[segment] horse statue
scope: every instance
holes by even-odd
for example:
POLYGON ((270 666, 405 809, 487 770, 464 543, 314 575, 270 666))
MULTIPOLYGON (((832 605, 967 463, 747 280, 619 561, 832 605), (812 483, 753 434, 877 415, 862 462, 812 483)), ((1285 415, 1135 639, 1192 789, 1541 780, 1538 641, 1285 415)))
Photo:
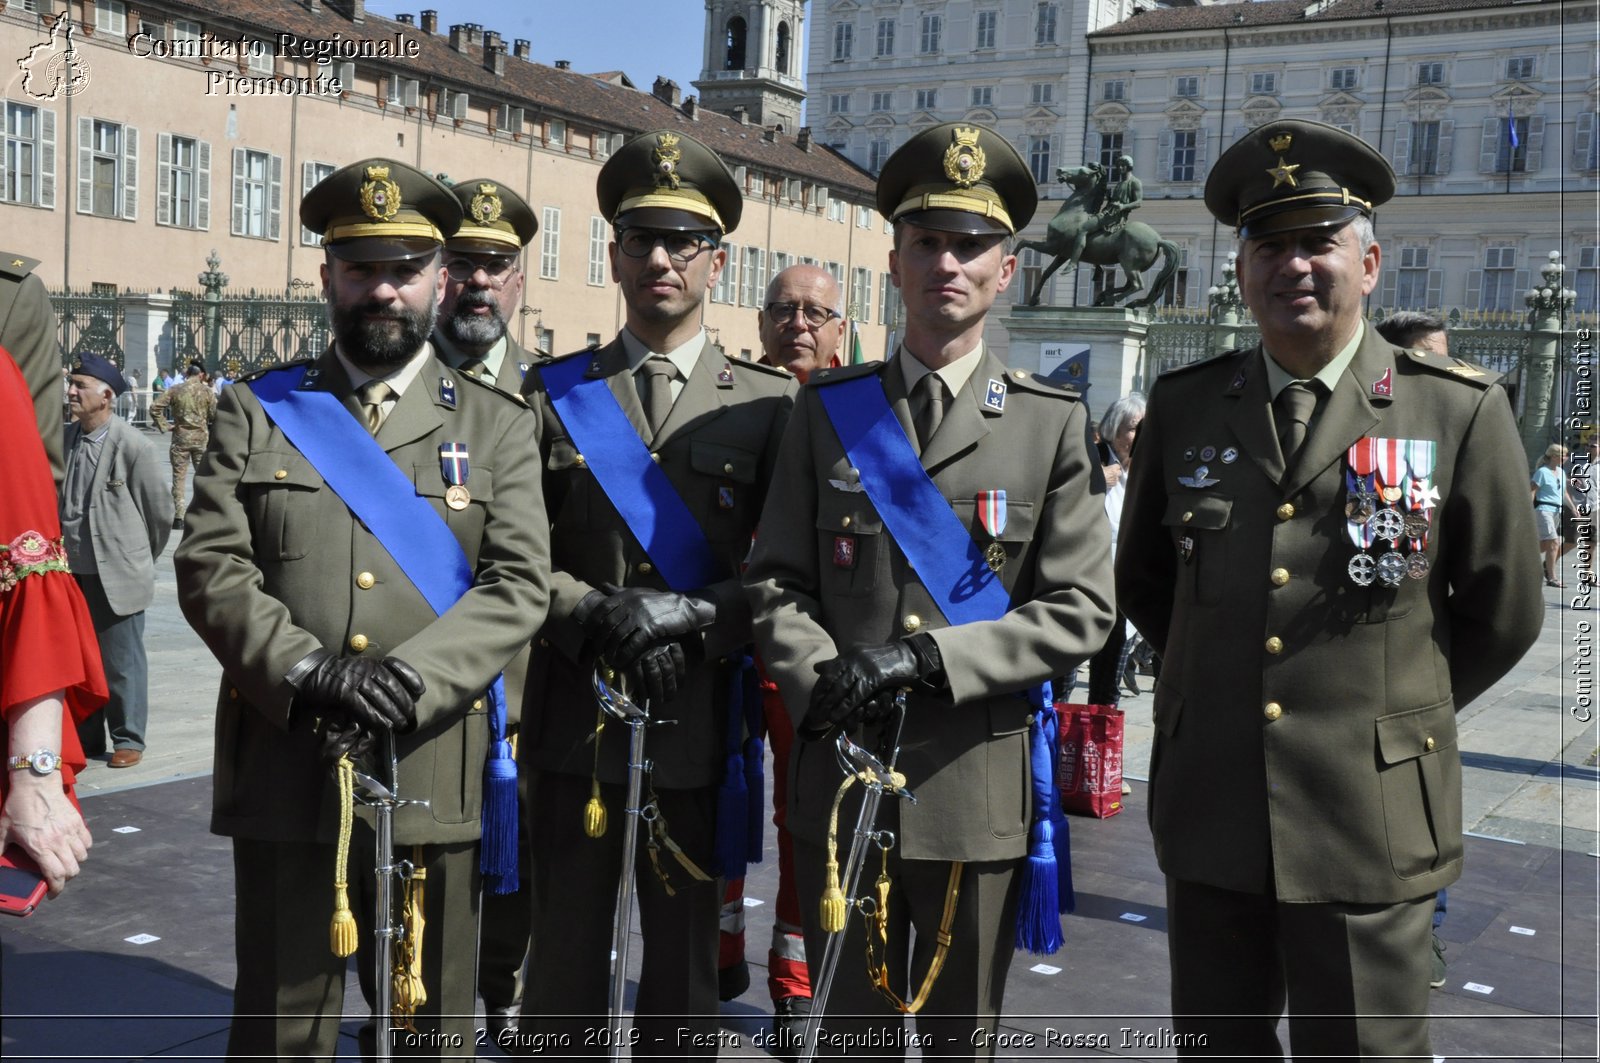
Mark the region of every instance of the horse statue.
POLYGON ((1120 265, 1127 279, 1123 285, 1103 291, 1094 305, 1113 305, 1116 301, 1145 287, 1141 274, 1155 264, 1159 255, 1164 261, 1147 296, 1127 304, 1133 307, 1147 306, 1158 300, 1171 284, 1179 263, 1180 251, 1176 244, 1163 238, 1149 225, 1133 220, 1105 228, 1094 209, 1103 193, 1100 169, 1092 165, 1057 169, 1057 179, 1072 186, 1073 192, 1048 224, 1044 239, 1018 241, 1017 250, 1032 248, 1053 257, 1051 264, 1042 272, 1026 303, 1037 307, 1046 282, 1064 266, 1076 267, 1081 260, 1099 266, 1120 265))

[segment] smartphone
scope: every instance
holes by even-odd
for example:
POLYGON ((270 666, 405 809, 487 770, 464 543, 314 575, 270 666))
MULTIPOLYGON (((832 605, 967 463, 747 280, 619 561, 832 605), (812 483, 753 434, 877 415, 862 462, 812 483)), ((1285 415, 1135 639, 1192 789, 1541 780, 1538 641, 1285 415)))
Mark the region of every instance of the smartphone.
POLYGON ((0 856, 0 913, 19 917, 31 914, 46 895, 47 884, 34 859, 19 846, 12 845, 0 856))

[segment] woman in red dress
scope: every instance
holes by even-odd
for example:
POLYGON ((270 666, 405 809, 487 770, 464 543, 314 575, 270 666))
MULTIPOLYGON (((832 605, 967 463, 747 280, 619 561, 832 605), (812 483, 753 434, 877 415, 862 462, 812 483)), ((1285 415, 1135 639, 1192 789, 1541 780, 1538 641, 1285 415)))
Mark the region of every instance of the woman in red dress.
POLYGON ((0 349, 0 498, 0 717, 5 722, 7 769, 0 779, 0 851, 17 844, 36 860, 54 897, 76 873, 92 842, 71 788, 77 772, 86 765, 75 727, 107 699, 107 688, 87 607, 67 567, 62 546, 55 489, 33 404, 23 376, 10 354, 0 349), (59 760, 59 767, 49 767, 51 758, 35 755, 44 750, 59 760))

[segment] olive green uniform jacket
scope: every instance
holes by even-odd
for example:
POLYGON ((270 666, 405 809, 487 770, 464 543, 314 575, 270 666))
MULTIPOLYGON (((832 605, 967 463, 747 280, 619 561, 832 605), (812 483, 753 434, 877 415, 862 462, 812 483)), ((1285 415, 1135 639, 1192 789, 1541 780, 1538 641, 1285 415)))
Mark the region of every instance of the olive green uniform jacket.
POLYGON ((1131 465, 1116 561, 1120 607, 1164 658, 1153 701, 1157 733, 1150 768, 1150 818, 1159 864, 1169 877, 1296 902, 1395 903, 1432 893, 1457 878, 1462 862, 1461 786, 1455 712, 1512 668, 1541 630, 1543 607, 1523 451, 1505 394, 1485 372, 1449 358, 1391 347, 1369 328, 1344 376, 1323 403, 1294 469, 1285 470, 1274 427, 1263 355, 1258 347, 1167 373, 1155 385, 1131 465), (1357 586, 1346 570, 1357 549, 1346 532, 1346 450, 1364 436, 1436 441, 1438 500, 1425 553, 1432 565, 1424 578, 1403 578, 1399 587, 1357 586), (1181 484, 1202 463, 1218 483, 1201 489, 1181 484))
MULTIPOLYGON (((796 385, 792 377, 776 369, 721 355, 708 340, 659 433, 651 435, 620 336, 604 348, 566 356, 590 360, 589 377, 604 377, 634 428, 647 443, 724 566, 725 577, 697 591, 716 603, 717 620, 704 632, 706 664, 692 670, 674 701, 653 711, 679 723, 650 729, 649 746, 656 786, 675 790, 711 786, 721 783, 725 764, 727 679, 720 661, 744 651, 751 638, 750 613, 738 579, 765 495, 796 385)), ((535 415, 551 522, 552 588, 549 617, 533 649, 518 755, 536 768, 586 776, 595 770, 603 783, 626 782, 627 728, 606 727, 598 760, 591 740, 597 713, 584 637, 571 613, 584 596, 604 583, 669 590, 587 466, 550 402, 538 364, 525 377, 524 393, 535 415)))
POLYGON ((151 404, 150 414, 159 430, 172 433, 174 446, 203 448, 207 445, 210 426, 217 412, 218 400, 210 386, 203 378, 196 376, 160 394, 151 404))
MULTIPOLYGON (((816 391, 854 376, 877 373, 903 429, 915 440, 901 368, 893 362, 819 371, 801 393, 774 479, 747 578, 760 654, 796 725, 803 719, 821 665, 849 648, 890 642, 915 631, 930 632, 942 656, 949 692, 910 695, 899 764, 918 803, 887 802, 887 815, 899 814, 898 849, 906 859, 984 861, 1015 859, 1026 853, 1031 805, 1027 690, 1072 670, 1103 644, 1112 620, 1112 582, 1103 480, 1088 442, 1086 413, 1076 394, 1005 366, 986 352, 965 388, 953 396, 940 427, 921 457, 922 465, 976 541, 991 541, 976 516, 978 492, 1004 489, 1007 519, 998 539, 1007 556, 999 575, 1013 605, 1003 618, 951 627, 889 533, 851 466, 816 391), (836 565, 837 538, 853 536, 854 568, 836 565), (993 380, 1007 387, 1000 410, 981 402, 993 380)), ((791 753, 788 825, 796 837, 823 844, 832 801, 842 777, 831 742, 799 742, 791 753)))
MULTIPOLYGON (((337 789, 307 715, 293 710, 293 691, 283 676, 312 650, 404 659, 420 673, 428 688, 417 704, 417 729, 398 739, 402 795, 431 800, 430 807, 403 807, 396 816, 397 843, 464 842, 478 837, 483 772, 489 737, 484 690, 542 621, 548 598, 548 539, 531 418, 520 404, 429 358, 381 426, 376 439, 455 534, 476 576, 473 588, 439 618, 392 559, 267 416, 245 382, 226 388, 189 512, 187 533, 175 556, 183 613, 222 664, 224 674, 217 712, 213 832, 268 841, 335 839, 337 789), (444 443, 467 444, 471 502, 462 510, 447 508, 439 452, 444 443), (441 378, 453 380, 453 399, 441 387, 441 378)), ((353 417, 361 417, 346 372, 330 350, 317 360, 319 387, 338 395, 353 417)))
POLYGON ((56 484, 61 485, 65 470, 62 447, 64 395, 62 355, 57 336, 57 324, 45 285, 32 271, 38 264, 38 260, 0 251, 0 343, 20 368, 32 393, 38 425, 56 484))

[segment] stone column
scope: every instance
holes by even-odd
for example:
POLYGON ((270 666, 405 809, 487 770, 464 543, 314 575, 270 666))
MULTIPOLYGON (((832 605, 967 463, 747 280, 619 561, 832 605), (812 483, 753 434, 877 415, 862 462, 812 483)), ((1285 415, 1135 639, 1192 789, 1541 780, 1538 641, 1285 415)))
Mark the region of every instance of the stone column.
POLYGON ((130 411, 130 420, 137 425, 147 424, 151 387, 158 374, 173 358, 169 324, 172 299, 167 294, 125 294, 120 300, 123 313, 123 337, 124 371, 136 371, 140 383, 130 411))
POLYGON ((1001 319, 1011 338, 1007 362, 1012 369, 1030 370, 1070 384, 1081 391, 1092 390, 1085 400, 1096 417, 1107 405, 1134 389, 1150 318, 1143 310, 1114 307, 1015 307, 1001 319))

